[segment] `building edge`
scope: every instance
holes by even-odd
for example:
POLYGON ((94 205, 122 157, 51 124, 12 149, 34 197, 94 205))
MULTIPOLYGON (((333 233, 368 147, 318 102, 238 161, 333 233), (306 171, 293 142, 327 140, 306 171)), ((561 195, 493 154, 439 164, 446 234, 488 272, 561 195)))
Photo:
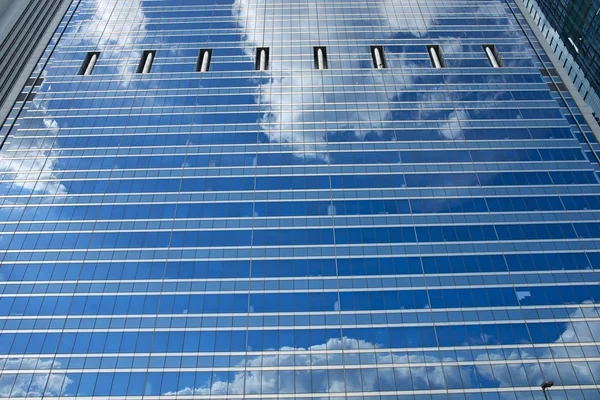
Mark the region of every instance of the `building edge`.
MULTIPOLYGON (((552 25, 543 11, 537 0, 523 0, 524 4, 548 43, 553 50, 553 53, 557 56, 563 67, 568 73, 574 85, 578 86, 578 91, 585 101, 591 107, 596 119, 600 124, 600 99, 597 86, 589 78, 583 66, 577 61, 558 31, 558 26, 552 25)), ((576 48, 575 42, 572 47, 576 48)))
POLYGON ((566 86, 569 93, 575 102, 585 120, 598 142, 600 142, 600 127, 594 116, 591 108, 583 98, 573 83, 567 72, 562 66, 558 58, 543 35, 537 24, 527 9, 522 0, 513 0, 517 6, 546 54, 562 80, 566 86))
POLYGON ((28 0, 15 2, 3 10, 7 16, 0 34, 0 85, 0 123, 4 123, 18 97, 48 45, 53 35, 71 4, 72 0, 28 0))

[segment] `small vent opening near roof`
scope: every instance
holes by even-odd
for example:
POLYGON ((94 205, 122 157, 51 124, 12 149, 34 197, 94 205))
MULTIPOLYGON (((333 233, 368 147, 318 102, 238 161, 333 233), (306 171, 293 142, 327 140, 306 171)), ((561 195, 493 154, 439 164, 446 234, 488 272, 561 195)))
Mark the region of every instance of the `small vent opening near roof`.
POLYGON ((489 60, 491 64, 494 68, 499 68, 503 66, 503 64, 499 54, 495 46, 493 45, 484 45, 483 47, 489 60))
POLYGON ((208 72, 210 68, 210 66, 212 55, 212 50, 210 49, 201 49, 199 53, 199 54, 196 66, 196 71, 199 72, 208 72))
POLYGON ((156 55, 156 51, 152 50, 146 50, 148 51, 144 51, 136 72, 139 73, 149 73, 151 70, 152 65, 156 55))
POLYGON ((78 75, 91 75, 95 66, 100 53, 98 52, 88 52, 80 69, 78 73, 78 75))
POLYGON ((382 46, 371 46, 371 53, 372 57, 373 65, 375 68, 380 69, 387 68, 387 65, 385 57, 384 50, 382 46))
POLYGON ((321 46, 317 47, 314 47, 314 63, 315 69, 321 69, 319 70, 328 69, 327 55, 326 48, 321 46))
POLYGON ((433 67, 436 68, 440 69, 441 68, 445 68, 446 66, 440 47, 437 45, 431 45, 427 47, 429 56, 433 67))
POLYGON ((259 71, 265 71, 269 69, 269 48, 263 47, 259 47, 258 49, 257 47, 256 60, 255 69, 259 71))

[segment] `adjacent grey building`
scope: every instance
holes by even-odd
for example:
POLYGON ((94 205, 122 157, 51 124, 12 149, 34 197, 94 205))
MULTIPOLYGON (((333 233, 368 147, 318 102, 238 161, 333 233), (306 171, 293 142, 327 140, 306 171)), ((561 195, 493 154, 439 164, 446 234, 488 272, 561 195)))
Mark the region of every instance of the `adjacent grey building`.
POLYGON ((11 107, 21 92, 23 97, 29 94, 24 87, 28 78, 32 72, 64 14, 70 1, 62 0, 0 0, 0 123, 4 122, 11 107))
POLYGON ((600 0, 524 0, 523 3, 542 33, 563 67, 567 72, 579 93, 594 111, 597 120, 600 116, 600 0))

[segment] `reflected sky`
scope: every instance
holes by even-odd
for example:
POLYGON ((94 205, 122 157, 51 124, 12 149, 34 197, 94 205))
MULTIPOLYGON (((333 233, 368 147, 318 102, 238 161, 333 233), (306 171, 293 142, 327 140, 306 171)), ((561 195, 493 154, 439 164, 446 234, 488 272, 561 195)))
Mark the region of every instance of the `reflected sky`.
MULTIPOLYGON (((359 349, 363 351, 381 349, 386 346, 362 340, 343 337, 339 339, 330 339, 325 343, 304 348, 281 347, 282 352, 303 351, 296 355, 274 355, 248 358, 246 365, 249 369, 292 365, 313 367, 313 371, 300 368, 294 372, 283 372, 253 371, 235 373, 229 381, 226 374, 215 374, 196 388, 186 387, 174 392, 165 392, 164 395, 288 393, 306 393, 310 392, 333 393, 367 391, 456 389, 461 388, 494 387, 508 388, 534 386, 548 377, 562 377, 562 385, 577 384, 592 384, 600 374, 600 362, 589 365, 585 363, 519 363, 514 361, 525 359, 550 359, 565 349, 559 348, 554 349, 546 348, 536 352, 530 349, 483 352, 473 359, 480 363, 472 366, 462 358, 441 357, 434 352, 423 355, 407 354, 355 353, 359 349), (374 369, 319 370, 319 366, 358 365, 369 363, 387 366, 374 369), (351 352, 312 356, 303 352, 327 350, 345 350, 351 352), (416 364, 411 367, 394 368, 394 364, 399 365, 416 364), (508 364, 500 363, 507 360, 508 364)), ((578 321, 565 324, 563 331, 554 343, 558 344, 593 340, 600 337, 600 325, 595 325, 592 332, 582 318, 598 315, 599 308, 582 308, 574 311, 570 317, 578 321)), ((482 336, 480 344, 494 344, 490 340, 482 336)), ((565 398, 559 393, 556 398, 565 398)))
MULTIPOLYGON (((55 372, 48 372, 44 374, 19 374, 21 375, 3 373, 0 377, 0 397, 7 398, 36 397, 40 397, 45 396, 54 397, 63 395, 67 389, 73 382, 65 373, 55 372)), ((28 358, 24 359, 14 358, 10 358, 6 360, 0 359, 0 364, 4 370, 32 370, 36 369, 41 370, 59 369, 63 367, 60 362, 56 361, 51 358, 28 358)))
MULTIPOLYGON (((13 184, 7 183, 0 184, 3 193, 11 195, 33 193, 31 194, 63 195, 67 194, 67 189, 60 181, 55 173, 55 169, 59 161, 61 152, 59 148, 54 147, 54 139, 44 138, 46 139, 33 139, 29 140, 28 148, 36 157, 32 157, 17 159, 12 159, 3 155, 0 159, 0 173, 4 173, 6 178, 14 180, 13 184)), ((59 129, 58 123, 53 119, 49 117, 43 119, 44 126, 50 135, 54 135, 58 133, 59 129)), ((4 198, 2 203, 11 205, 12 201, 10 198, 4 198)), ((8 209, 0 209, 4 213, 8 209)), ((34 107, 41 107, 37 103, 34 107)))
MULTIPOLYGON (((237 0, 234 4, 234 14, 243 31, 247 55, 254 58, 256 47, 271 47, 269 70, 263 74, 257 101, 266 111, 261 120, 261 126, 271 142, 289 143, 298 157, 310 157, 328 161, 330 156, 327 152, 316 152, 319 144, 342 139, 348 130, 351 140, 404 140, 403 132, 394 132, 392 120, 402 116, 393 116, 392 110, 402 111, 402 102, 411 100, 403 92, 419 90, 419 85, 443 83, 439 76, 428 76, 432 71, 422 70, 411 72, 411 68, 426 67, 421 60, 411 60, 400 46, 385 46, 388 69, 377 70, 372 68, 369 50, 371 45, 383 43, 388 39, 428 37, 429 26, 435 27, 436 13, 453 13, 452 7, 442 5, 420 12, 418 2, 400 2, 393 0, 382 0, 365 3, 352 3, 340 14, 336 1, 307 1, 300 4, 286 1, 237 0), (312 46, 328 46, 330 70, 317 70, 313 68, 312 46), (341 68, 354 70, 350 75, 340 72, 341 68)), ((428 125, 417 123, 416 127, 436 128, 440 137, 446 139, 463 139, 461 122, 468 119, 467 113, 448 102, 451 98, 447 91, 435 89, 422 94, 413 116, 414 121, 430 120, 428 125)), ((460 50, 460 40, 452 34, 428 39, 440 44, 450 54, 460 50)), ((498 9, 482 6, 468 9, 475 16, 498 17, 502 15, 498 9)), ((406 112, 414 108, 414 104, 404 104, 406 112)), ((493 101, 495 94, 489 91, 488 101, 493 101)))
MULTIPOLYGON (((384 0, 370 4, 354 3, 342 14, 336 11, 336 4, 332 1, 308 1, 300 4, 286 1, 237 0, 234 4, 234 13, 243 31, 248 56, 254 57, 256 47, 271 47, 269 71, 265 73, 259 88, 257 101, 266 111, 261 120, 261 126, 270 141, 290 144, 298 157, 317 158, 328 162, 329 155, 325 152, 316 152, 319 144, 328 142, 328 137, 348 130, 352 131, 355 140, 374 134, 388 140, 393 139, 393 132, 382 130, 388 126, 391 113, 389 102, 397 96, 397 83, 405 83, 404 78, 387 70, 369 70, 368 49, 374 42, 403 31, 416 36, 426 31, 427 21, 423 18, 400 19, 401 14, 394 11, 396 1, 384 0), (329 46, 330 69, 351 68, 362 72, 348 76, 339 72, 314 69, 311 57, 314 45, 329 46), (380 34, 375 35, 362 31, 375 27, 380 34)), ((402 54, 389 52, 386 59, 391 68, 401 67, 402 54)), ((442 129, 449 136, 457 127, 457 121, 448 121, 442 129)))
MULTIPOLYGON (((52 138, 60 133, 60 125, 57 118, 53 117, 54 111, 47 106, 49 97, 33 99, 28 108, 33 111, 42 119, 46 134, 49 138, 32 138, 18 141, 19 148, 13 144, 12 149, 20 149, 27 148, 35 157, 26 157, 12 160, 2 154, 0 161, 0 172, 9 172, 7 176, 16 181, 11 185, 1 184, 7 188, 1 192, 8 194, 23 194, 27 193, 49 195, 67 195, 68 187, 60 182, 60 178, 61 140, 52 138)), ((128 2, 95 0, 88 2, 83 2, 79 13, 66 31, 80 37, 79 44, 92 47, 101 52, 108 48, 119 49, 131 46, 145 37, 147 23, 141 0, 126 1, 128 2)), ((141 52, 133 52, 128 60, 124 60, 115 67, 107 68, 105 72, 118 74, 123 77, 121 84, 124 88, 130 87, 130 79, 135 76, 126 67, 140 57, 141 52)), ((52 83, 45 83, 38 89, 42 94, 54 92, 52 83)), ((42 77, 47 76, 47 70, 43 70, 42 77)), ((11 199, 5 199, 4 203, 10 204, 11 199)), ((7 213, 6 209, 1 209, 0 213, 7 213)))
POLYGON ((146 31, 147 20, 142 0, 114 1, 93 0, 83 3, 80 17, 75 19, 70 31, 81 37, 81 45, 89 46, 102 53, 108 50, 115 51, 122 51, 122 55, 128 55, 128 57, 120 57, 120 62, 111 67, 107 67, 103 72, 119 74, 122 79, 121 85, 125 88, 129 87, 130 80, 135 76, 131 67, 136 65, 143 51, 129 51, 135 44, 143 42, 146 36, 146 31))
MULTIPOLYGON (((130 394, 139 396, 141 389, 147 395, 186 396, 294 393, 301 394, 313 393, 376 392, 473 388, 526 388, 552 377, 563 386, 576 385, 593 385, 600 374, 600 362, 567 361, 567 354, 577 358, 578 349, 563 347, 565 343, 590 342, 600 337, 600 324, 589 325, 582 319, 597 316, 599 309, 589 307, 590 303, 584 303, 581 308, 575 309, 570 316, 573 322, 565 323, 559 337, 551 344, 535 350, 529 347, 484 349, 473 346, 473 353, 466 358, 454 353, 385 351, 385 344, 345 336, 303 348, 281 347, 278 354, 272 352, 261 356, 231 357, 231 372, 222 371, 173 374, 160 374, 152 370, 147 378, 136 372, 129 382, 130 394), (548 362, 557 357, 563 362, 548 362), (185 386, 191 380, 194 386, 185 386)), ((97 380, 91 370, 83 374, 79 370, 83 365, 81 358, 73 360, 67 370, 67 363, 49 358, 18 358, 0 359, 4 370, 38 371, 36 375, 24 373, 17 375, 6 372, 0 379, 0 397, 61 396, 86 395, 91 389, 87 386, 97 380)), ((114 388, 101 388, 105 393, 126 394, 128 375, 121 372, 119 380, 126 386, 114 388)), ((491 338, 482 337, 479 345, 492 345, 491 338)), ((85 368, 101 364, 89 360, 85 368)), ((99 383, 109 375, 105 373, 97 378, 99 383)), ((555 398, 566 399, 563 393, 557 392, 555 398)), ((500 397, 510 399, 511 392, 500 397)))

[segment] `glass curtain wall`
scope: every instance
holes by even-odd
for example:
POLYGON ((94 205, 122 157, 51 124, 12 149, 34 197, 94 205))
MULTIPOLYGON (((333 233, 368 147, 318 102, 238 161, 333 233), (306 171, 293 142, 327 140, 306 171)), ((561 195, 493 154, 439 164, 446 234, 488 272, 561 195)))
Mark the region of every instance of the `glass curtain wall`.
POLYGON ((321 399, 401 400, 600 399, 599 307, 600 189, 597 143, 512 0, 75 0, 2 129, 6 137, 0 155, 0 397, 159 399, 321 399), (543 381, 555 382, 543 392, 543 381))

